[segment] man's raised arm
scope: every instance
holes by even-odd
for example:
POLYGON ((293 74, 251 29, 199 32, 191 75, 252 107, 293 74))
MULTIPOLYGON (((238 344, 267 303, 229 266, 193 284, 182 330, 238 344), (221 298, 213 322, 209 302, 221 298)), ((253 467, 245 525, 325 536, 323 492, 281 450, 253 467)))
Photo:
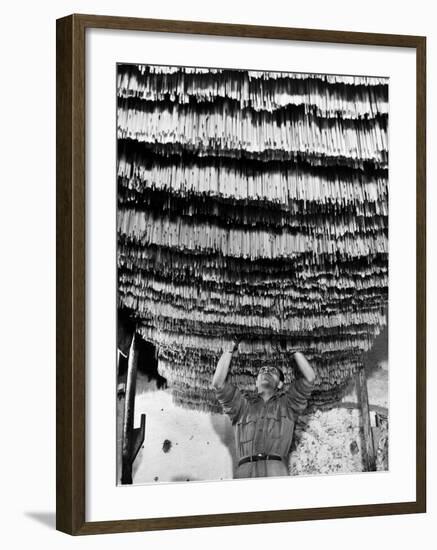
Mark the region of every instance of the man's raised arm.
POLYGON ((217 365, 212 381, 212 385, 216 390, 220 390, 224 385, 230 366, 232 360, 233 354, 238 348, 238 342, 234 341, 222 354, 217 365))
POLYGON ((300 372, 308 383, 313 384, 315 379, 315 372, 311 365, 306 358, 301 352, 295 352, 293 356, 297 366, 300 372))
POLYGON ((287 401, 290 408, 296 415, 300 415, 306 410, 309 399, 313 390, 316 376, 315 371, 302 352, 297 351, 292 354, 295 364, 299 372, 300 376, 296 376, 294 383, 290 384, 287 395, 287 401))

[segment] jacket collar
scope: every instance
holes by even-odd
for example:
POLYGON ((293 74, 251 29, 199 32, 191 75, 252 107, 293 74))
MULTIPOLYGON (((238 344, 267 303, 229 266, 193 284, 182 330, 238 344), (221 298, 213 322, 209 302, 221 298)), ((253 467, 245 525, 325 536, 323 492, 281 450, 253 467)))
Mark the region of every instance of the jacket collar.
MULTIPOLYGON (((254 391, 249 391, 245 396, 249 401, 254 402, 262 401, 263 400, 261 396, 258 392, 254 391)), ((282 387, 280 390, 276 390, 274 394, 265 402, 267 403, 273 401, 284 395, 286 393, 284 389, 282 387)))

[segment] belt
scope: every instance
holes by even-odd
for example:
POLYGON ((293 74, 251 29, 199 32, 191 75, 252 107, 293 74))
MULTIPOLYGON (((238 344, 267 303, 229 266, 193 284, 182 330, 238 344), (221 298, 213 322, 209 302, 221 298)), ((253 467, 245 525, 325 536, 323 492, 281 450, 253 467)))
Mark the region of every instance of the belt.
POLYGON ((258 454, 250 456, 245 457, 239 460, 238 466, 240 466, 243 464, 250 462, 254 462, 266 460, 277 460, 282 461, 282 458, 278 455, 274 455, 262 453, 258 453, 258 454))

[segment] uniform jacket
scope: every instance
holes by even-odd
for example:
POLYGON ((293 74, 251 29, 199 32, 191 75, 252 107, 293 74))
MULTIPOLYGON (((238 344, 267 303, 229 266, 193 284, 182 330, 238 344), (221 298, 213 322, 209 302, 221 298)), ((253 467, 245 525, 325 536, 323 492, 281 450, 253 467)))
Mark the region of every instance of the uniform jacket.
POLYGON ((216 390, 217 397, 222 406, 224 411, 230 418, 234 427, 238 460, 261 453, 279 455, 283 461, 267 460, 246 463, 237 468, 236 477, 264 477, 288 475, 288 457, 291 447, 295 425, 298 415, 305 411, 307 403, 313 389, 314 384, 309 382, 304 378, 299 378, 286 390, 279 390, 266 402, 258 395, 243 395, 237 387, 227 381, 221 389, 216 390))

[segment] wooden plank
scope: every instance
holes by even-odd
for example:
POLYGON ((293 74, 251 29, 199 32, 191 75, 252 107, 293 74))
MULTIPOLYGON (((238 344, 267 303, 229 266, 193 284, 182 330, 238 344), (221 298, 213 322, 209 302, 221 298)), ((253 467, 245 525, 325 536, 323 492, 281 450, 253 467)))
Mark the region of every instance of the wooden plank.
POLYGON ((418 43, 424 37, 412 35, 389 34, 334 30, 326 30, 302 28, 292 28, 273 26, 265 26, 212 22, 156 19, 100 15, 86 14, 75 14, 73 15, 84 27, 141 31, 180 33, 185 34, 194 34, 281 40, 293 40, 342 44, 356 44, 416 48, 418 43))
POLYGON ((132 451, 133 431, 136 387, 138 356, 139 352, 138 349, 136 332, 134 332, 129 352, 126 388, 124 414, 122 448, 122 471, 121 480, 122 484, 132 484, 132 451))
POLYGON ((361 411, 363 427, 363 436, 364 440, 363 453, 363 457, 367 472, 368 471, 376 471, 376 465, 372 430, 371 426, 367 384, 365 369, 361 368, 357 375, 357 390, 361 411))
POLYGON ((56 33, 57 60, 56 65, 56 119, 57 127, 56 150, 56 223, 57 230, 56 259, 56 301, 57 307, 56 364, 56 445, 57 449, 56 468, 56 499, 57 503, 56 526, 58 530, 71 534, 78 533, 85 520, 85 346, 85 163, 84 121, 85 117, 85 74, 84 70, 85 46, 80 27, 73 16, 57 20, 56 33))
POLYGON ((427 285, 426 270, 426 250, 427 246, 426 231, 426 161, 427 157, 426 140, 426 67, 427 63, 426 46, 426 38, 422 37, 416 43, 416 88, 417 92, 416 107, 416 247, 417 254, 416 259, 416 499, 418 511, 426 513, 427 499, 427 452, 426 443, 427 425, 426 412, 427 408, 426 361, 427 344, 426 339, 427 328, 426 317, 426 289, 427 285))
POLYGON ((72 103, 72 19, 57 20, 56 37, 57 58, 56 75, 57 94, 56 103, 56 122, 57 126, 56 147, 56 177, 57 181, 56 224, 57 228, 56 237, 56 303, 57 326, 56 341, 57 367, 56 372, 56 417, 56 503, 57 507, 56 528, 67 533, 73 532, 74 514, 73 496, 74 490, 73 461, 74 444, 72 431, 73 415, 73 389, 72 326, 72 210, 72 124, 73 120, 72 103))

